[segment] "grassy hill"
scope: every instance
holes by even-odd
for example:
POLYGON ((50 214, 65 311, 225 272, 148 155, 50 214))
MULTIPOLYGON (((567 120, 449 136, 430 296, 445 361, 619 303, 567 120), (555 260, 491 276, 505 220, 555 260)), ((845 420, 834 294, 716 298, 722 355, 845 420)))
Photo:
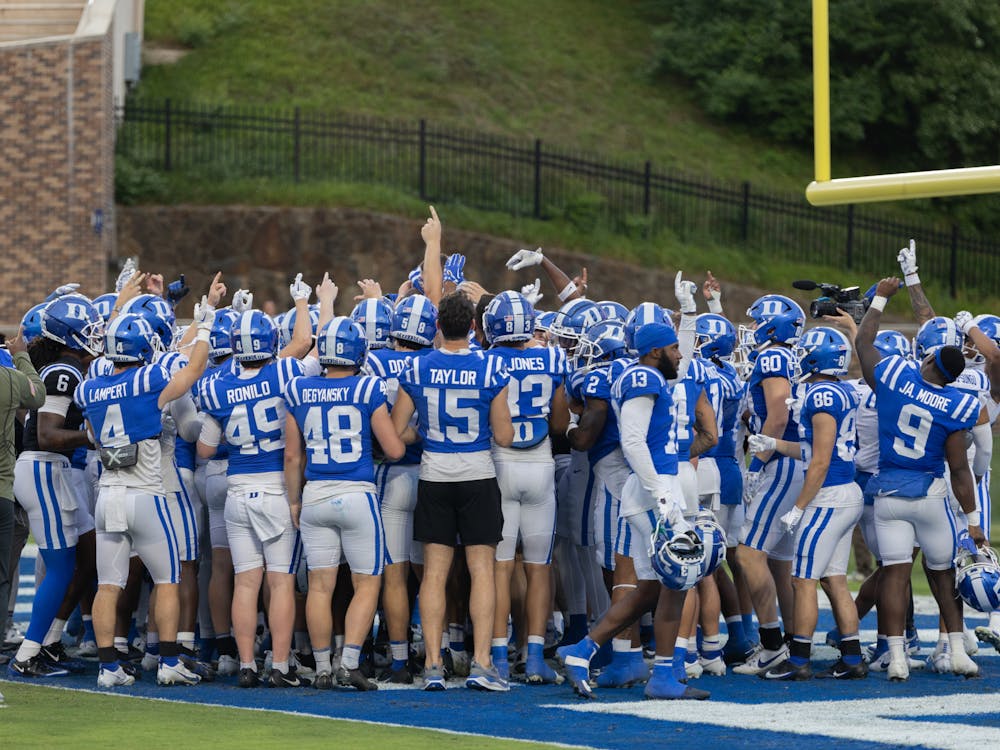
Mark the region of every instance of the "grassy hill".
MULTIPOLYGON (((801 192, 812 175, 811 153, 782 146, 713 123, 698 109, 684 85, 651 77, 652 39, 642 0, 504 0, 413 0, 404 4, 390 0, 217 0, 154 0, 146 6, 146 42, 149 59, 177 59, 169 64, 146 64, 138 91, 142 96, 208 103, 250 104, 428 120, 488 133, 531 138, 640 165, 643 161, 728 180, 749 180, 757 189, 801 192)), ((575 228, 558 221, 538 222, 454 206, 447 212, 452 225, 671 267, 691 263, 718 270, 722 277, 777 289, 797 276, 812 274, 837 280, 837 270, 812 268, 808 263, 762 262, 738 249, 659 236, 653 242, 575 228)), ((270 180, 199 181, 172 174, 159 194, 170 201, 357 205, 419 217, 426 209, 411 195, 382 186, 335 183, 286 184, 270 180)), ((877 163, 836 155, 835 176, 877 172, 877 163)), ((891 209, 900 219, 926 218, 925 207, 899 203, 891 209)), ((965 298, 950 303, 937 293, 942 311, 984 301, 965 298)))

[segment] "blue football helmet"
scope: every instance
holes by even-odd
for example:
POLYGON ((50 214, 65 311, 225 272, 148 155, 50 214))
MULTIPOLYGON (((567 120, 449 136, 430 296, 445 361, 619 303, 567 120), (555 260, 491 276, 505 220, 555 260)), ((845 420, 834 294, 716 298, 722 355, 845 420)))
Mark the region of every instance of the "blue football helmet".
POLYGON ((589 327, 602 320, 601 312, 597 305, 586 299, 578 298, 565 303, 556 314, 550 326, 550 333, 562 340, 561 345, 568 348, 573 348, 589 327))
POLYGON ((209 337, 209 357, 214 361, 228 356, 233 353, 232 338, 232 327, 239 317, 239 314, 230 308, 225 308, 217 311, 209 337))
POLYGON ((963 344, 963 334, 959 331, 952 318, 937 316, 922 324, 914 340, 914 352, 917 360, 923 360, 928 354, 932 354, 944 346, 953 346, 961 348, 963 344))
POLYGON ((703 510, 698 513, 695 522, 695 532, 701 538, 705 553, 701 573, 702 578, 709 576, 719 567, 726 558, 726 551, 727 539, 724 531, 717 521, 713 513, 709 510, 703 510))
POLYGON ((625 331, 623 323, 618 320, 604 320, 590 327, 579 342, 579 357, 582 367, 590 369, 607 365, 616 359, 626 354, 625 331))
POLYGON ((487 306, 483 314, 483 330, 490 344, 527 341, 533 339, 535 313, 533 307, 523 295, 514 291, 504 291, 494 297, 487 306))
POLYGON ((166 300, 151 294, 142 294, 126 302, 122 309, 121 313, 136 314, 142 316, 150 325, 156 335, 156 340, 153 342, 157 352, 168 352, 173 339, 173 330, 176 318, 173 308, 166 300))
POLYGON ((883 358, 894 355, 898 355, 907 359, 913 359, 912 354, 911 341, 898 331, 887 329, 878 332, 874 340, 874 347, 879 351, 883 358))
POLYGON ((835 328, 819 326, 808 330, 800 339, 797 348, 798 361, 802 380, 814 374, 841 376, 846 374, 850 365, 852 350, 848 336, 835 328))
POLYGON ((105 335, 105 358, 111 362, 119 364, 149 363, 153 360, 155 347, 154 343, 158 337, 145 317, 135 314, 123 313, 110 322, 105 335))
POLYGON ((630 311, 625 306, 618 302, 611 300, 606 300, 595 303, 600 309, 602 316, 605 320, 616 320, 624 324, 628 317, 630 311))
POLYGON ((353 366, 359 368, 363 366, 369 347, 369 342, 364 331, 358 323, 349 318, 341 316, 333 319, 320 330, 317 340, 318 355, 320 364, 328 366, 353 366))
POLYGON ((755 301, 747 311, 746 315, 756 322, 756 327, 746 335, 754 347, 759 347, 769 343, 780 343, 795 344, 802 335, 805 322, 805 315, 800 305, 793 300, 783 295, 767 294, 755 301))
POLYGON ((386 348, 389 344, 393 310, 389 304, 382 298, 376 299, 369 298, 359 301, 349 317, 362 328, 370 349, 386 348))
POLYGON ((437 308, 429 299, 421 294, 406 296, 396 307, 393 313, 390 336, 395 339, 426 347, 432 345, 436 334, 437 318, 437 308))
POLYGON ((41 335, 64 345, 73 350, 81 350, 93 356, 99 356, 103 350, 103 339, 104 323, 98 312, 87 297, 77 294, 69 294, 54 299, 41 310, 41 335))
MULTIPOLYGON (((275 326, 278 332, 279 350, 289 345, 292 339, 297 313, 294 307, 282 315, 280 328, 275 326)), ((314 308, 310 306, 309 311, 312 333, 312 337, 315 339, 317 335, 319 316, 318 308, 314 308)))
MULTIPOLYGON (((1000 318, 990 314, 983 314, 973 318, 973 323, 989 338, 1000 347, 1000 318)), ((970 337, 964 336, 964 352, 968 366, 979 366, 986 362, 985 355, 976 348, 970 337)))
POLYGON ((989 612, 1000 609, 1000 564, 994 551, 988 546, 979 548, 974 552, 969 548, 975 548, 965 531, 967 541, 963 545, 961 537, 955 561, 956 591, 969 606, 981 612, 989 612))
POLYGON ((111 315, 114 306, 117 299, 117 294, 111 293, 107 293, 95 298, 92 303, 106 324, 111 315))
POLYGON ((43 302, 34 306, 27 311, 23 317, 21 322, 22 336, 26 344, 30 343, 42 335, 42 324, 41 315, 42 311, 48 303, 43 302))
POLYGON ((661 323, 673 327, 673 322, 668 310, 653 302, 643 302, 630 311, 625 322, 625 334, 627 346, 630 351, 635 352, 634 337, 637 329, 647 324, 654 323, 661 323))
POLYGON ((736 348, 736 329, 728 319, 721 315, 713 313, 704 313, 697 316, 695 326, 695 341, 694 352, 703 358, 725 360, 729 359, 736 348))
POLYGON ((694 530, 678 533, 674 533, 666 522, 661 519, 654 530, 650 542, 650 553, 652 566, 663 586, 673 590, 687 590, 693 587, 701 577, 704 564, 705 550, 701 537, 694 530))
POLYGON ((554 312, 542 312, 536 311, 535 325, 534 326, 535 331, 542 331, 549 332, 551 325, 555 319, 556 313, 554 312))
POLYGON ((274 357, 278 351, 278 331, 270 317, 258 310, 248 310, 241 314, 234 322, 231 329, 231 339, 234 359, 238 362, 248 362, 268 360, 274 357))

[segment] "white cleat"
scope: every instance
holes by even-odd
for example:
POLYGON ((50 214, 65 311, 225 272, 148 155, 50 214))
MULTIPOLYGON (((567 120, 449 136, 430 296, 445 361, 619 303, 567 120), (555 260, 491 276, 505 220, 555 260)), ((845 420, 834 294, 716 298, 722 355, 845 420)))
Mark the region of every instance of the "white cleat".
POLYGON ((928 667, 931 672, 943 674, 948 674, 952 672, 952 655, 950 650, 946 644, 943 648, 940 643, 928 660, 928 667))
MULTIPOLYGON (((889 651, 883 651, 869 662, 869 667, 870 671, 879 672, 884 672, 888 670, 891 658, 889 651)), ((910 655, 907 655, 907 665, 909 670, 922 669, 926 666, 924 661, 912 658, 910 655)))
POLYGON ((734 674, 758 675, 779 664, 784 660, 788 658, 788 651, 787 646, 782 646, 779 650, 773 651, 764 648, 758 644, 751 656, 742 664, 734 666, 732 670, 734 674))
POLYGON ((131 675, 126 673, 120 665, 114 670, 110 670, 102 668, 100 669, 97 682, 99 687, 108 688, 123 686, 128 686, 134 684, 135 678, 131 675))
POLYGON ((154 671, 158 669, 159 665, 159 656, 146 652, 140 662, 140 666, 143 671, 154 671))
POLYGON ((188 670, 180 660, 176 665, 170 666, 161 662, 157 672, 157 684, 162 685, 196 685, 201 681, 201 677, 188 670))
POLYGON ((976 676, 979 672, 978 665, 965 653, 960 653, 951 654, 951 670, 953 674, 959 675, 967 678, 976 676))
POLYGON ((80 642, 79 647, 78 645, 76 656, 79 658, 94 658, 98 656, 98 648, 96 642, 92 640, 85 640, 80 642))
POLYGON ((905 659, 890 660, 887 670, 887 675, 889 680, 894 682, 907 681, 910 675, 909 664, 909 659, 905 659))
POLYGON ((702 669, 705 675, 714 676, 724 676, 727 670, 725 661, 721 656, 711 659, 707 659, 700 657, 698 662, 702 669))
POLYGON ((223 676, 231 676, 237 674, 239 670, 239 662, 235 657, 227 655, 223 655, 219 657, 216 670, 217 674, 223 676))

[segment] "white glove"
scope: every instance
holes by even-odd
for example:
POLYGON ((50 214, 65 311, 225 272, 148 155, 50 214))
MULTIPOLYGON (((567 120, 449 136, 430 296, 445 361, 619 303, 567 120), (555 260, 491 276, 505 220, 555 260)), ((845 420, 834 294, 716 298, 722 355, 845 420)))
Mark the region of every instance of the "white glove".
POLYGON ((80 284, 76 283, 69 283, 60 286, 54 290, 54 294, 58 296, 62 296, 70 294, 74 292, 79 288, 80 284))
POLYGON ((571 432, 579 427, 580 416, 574 412, 569 412, 569 422, 565 433, 567 438, 568 438, 571 432))
POLYGON ((669 491, 666 491, 657 499, 659 515, 675 532, 679 531, 684 522, 683 513, 683 509, 669 491))
POLYGON ((954 321, 956 326, 962 333, 967 335, 970 328, 972 328, 975 324, 973 315, 969 311, 961 310, 954 317, 954 321))
POLYGON ((897 256, 897 260, 904 275, 905 282, 907 286, 912 286, 920 283, 919 277, 917 273, 918 268, 917 264, 915 240, 911 239, 908 248, 901 248, 897 256))
POLYGON ((753 454, 764 452, 772 451, 776 449, 776 439, 772 437, 762 434, 749 435, 748 442, 748 451, 753 454))
POLYGON ((536 278, 533 284, 524 285, 521 289, 521 293, 533 307, 545 296, 540 291, 540 279, 536 278))
POLYGON ((126 261, 116 281, 115 288, 115 292, 121 292, 127 282, 134 274, 137 268, 136 260, 130 256, 126 261))
POLYGON ((302 280, 302 273, 298 273, 293 282, 289 287, 290 294, 293 300, 293 301, 304 300, 308 301, 312 293, 312 288, 302 280))
POLYGON ((239 289, 233 296, 231 307, 233 311, 240 314, 253 308, 253 293, 244 289, 239 289))
POLYGON ((682 271, 678 271, 675 280, 675 295, 677 299, 680 310, 682 314, 693 314, 697 311, 694 295, 697 290, 697 286, 694 282, 682 280, 682 271))
POLYGON ((743 500, 745 504, 749 504, 753 499, 763 480, 763 472, 757 471, 748 471, 744 477, 743 490, 743 500))
POLYGON ((803 515, 804 511, 796 506, 792 506, 794 507, 780 517, 780 524, 785 533, 793 533, 795 528, 803 515))
POLYGON ((211 331, 215 317, 215 309, 208 303, 207 296, 203 296, 201 302, 194 306, 193 321, 197 328, 200 334, 203 332, 207 333, 211 331))
POLYGON ((506 263, 506 267, 511 270, 518 270, 533 266, 540 265, 544 259, 542 248, 532 250, 521 249, 510 258, 506 263))

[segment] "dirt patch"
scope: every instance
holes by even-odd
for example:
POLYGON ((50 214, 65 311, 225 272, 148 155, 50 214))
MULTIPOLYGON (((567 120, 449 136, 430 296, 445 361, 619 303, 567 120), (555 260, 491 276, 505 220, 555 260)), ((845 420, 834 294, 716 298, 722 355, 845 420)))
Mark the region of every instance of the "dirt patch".
POLYGON ((166 65, 176 63, 191 51, 184 48, 161 44, 147 42, 143 44, 142 60, 144 65, 166 65))

